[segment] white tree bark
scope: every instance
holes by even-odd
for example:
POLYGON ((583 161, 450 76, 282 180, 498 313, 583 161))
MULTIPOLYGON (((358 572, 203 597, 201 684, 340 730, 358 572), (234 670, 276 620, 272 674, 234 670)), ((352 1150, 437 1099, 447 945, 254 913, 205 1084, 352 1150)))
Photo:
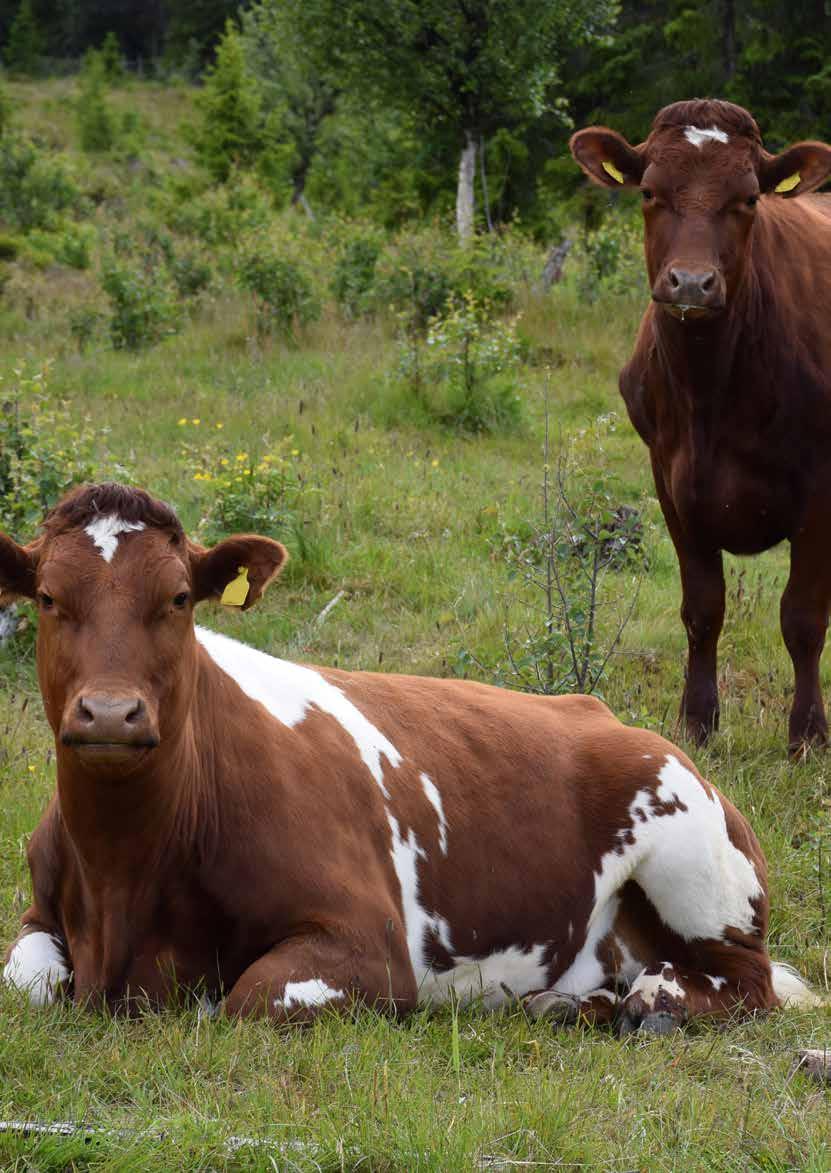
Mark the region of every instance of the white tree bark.
POLYGON ((460 243, 465 244, 472 238, 474 221, 474 189, 476 158, 476 142, 472 132, 466 130, 466 144, 461 154, 459 168, 456 210, 457 229, 460 243))

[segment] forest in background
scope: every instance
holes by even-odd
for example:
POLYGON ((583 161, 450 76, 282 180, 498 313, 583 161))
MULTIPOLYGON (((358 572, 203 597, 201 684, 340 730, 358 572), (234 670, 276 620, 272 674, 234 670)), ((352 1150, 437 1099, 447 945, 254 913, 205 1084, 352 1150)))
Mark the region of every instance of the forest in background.
POLYGON ((589 196, 565 149, 572 128, 601 120, 640 142, 657 108, 681 97, 718 96, 744 104, 754 113, 771 150, 797 138, 828 137, 831 112, 831 9, 825 0, 796 3, 720 0, 691 5, 687 0, 479 0, 347 0, 266 0, 242 5, 225 0, 159 0, 145 4, 2 0, 0 4, 0 55, 8 77, 76 73, 86 55, 104 45, 118 67, 148 78, 205 83, 236 53, 245 82, 235 94, 224 93, 225 117, 238 120, 218 168, 258 166, 279 201, 302 203, 309 210, 368 217, 387 228, 427 216, 455 217, 461 235, 517 220, 539 240, 555 242, 575 210, 591 220, 608 197, 589 196))

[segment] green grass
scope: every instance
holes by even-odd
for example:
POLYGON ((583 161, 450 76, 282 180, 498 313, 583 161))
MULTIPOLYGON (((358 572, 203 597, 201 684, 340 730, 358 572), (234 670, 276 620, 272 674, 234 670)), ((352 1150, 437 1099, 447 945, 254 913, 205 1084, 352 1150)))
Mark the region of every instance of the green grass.
MULTIPOLYGON (((288 532, 293 565, 256 609, 245 615, 204 608, 202 621, 277 654, 340 667, 448 675, 464 647, 488 664, 500 658, 506 604, 518 603, 501 550, 507 535, 540 518, 544 387, 548 385, 553 431, 569 440, 611 411, 620 417, 603 445, 617 500, 642 509, 647 563, 634 613, 603 689, 620 718, 674 735, 685 655, 677 565, 654 495, 647 458, 616 394, 617 370, 628 353, 639 315, 639 298, 606 295, 587 307, 568 283, 540 301, 525 294, 521 329, 538 361, 522 369, 523 423, 514 433, 467 438, 431 425, 390 380, 397 349, 388 320, 345 324, 332 308, 293 345, 257 345, 251 309, 229 287, 218 292, 179 336, 137 356, 113 352, 102 344, 80 357, 68 335, 64 305, 93 274, 49 273, 18 272, 15 281, 49 295, 33 319, 17 294, 0 305, 0 375, 8 384, 18 363, 53 359, 50 390, 90 418, 99 438, 101 479, 117 462, 131 469, 136 482, 173 501, 191 529, 204 514, 211 487, 193 480, 180 452, 182 443, 220 432, 232 448, 262 456, 284 440, 305 486, 298 522, 307 550, 288 532), (346 592, 321 625, 316 619, 339 591, 346 592)), ((475 1009, 416 1015, 397 1025, 364 1013, 352 1022, 326 1017, 308 1031, 200 1019, 188 1009, 123 1020, 63 1007, 34 1012, 9 990, 0 990, 0 1120, 80 1121, 100 1131, 86 1138, 0 1136, 0 1167, 12 1169, 448 1169, 573 1166, 614 1170, 825 1170, 831 1137, 828 1093, 791 1068, 794 1051, 829 1042, 829 1011, 789 1012, 721 1029, 702 1027, 670 1039, 616 1039, 599 1031, 556 1031, 517 1012, 486 1016, 475 1009), (262 1146, 227 1147, 233 1136, 264 1141, 262 1146)), ((771 950, 824 988, 829 961, 831 791, 826 754, 792 765, 784 753, 792 671, 778 629, 778 599, 788 571, 786 547, 752 560, 728 559, 728 617, 721 645, 722 730, 706 751, 691 751, 700 768, 750 817, 769 858, 772 901, 771 950)), ((27 637, 0 656, 0 939, 11 941, 29 894, 24 845, 54 786, 50 733, 43 719, 27 637)), ((178 150, 179 95, 135 88, 165 150, 178 150)), ((20 89, 24 120, 33 126, 63 107, 65 82, 20 89)), ((66 114, 54 142, 73 141, 66 114)))

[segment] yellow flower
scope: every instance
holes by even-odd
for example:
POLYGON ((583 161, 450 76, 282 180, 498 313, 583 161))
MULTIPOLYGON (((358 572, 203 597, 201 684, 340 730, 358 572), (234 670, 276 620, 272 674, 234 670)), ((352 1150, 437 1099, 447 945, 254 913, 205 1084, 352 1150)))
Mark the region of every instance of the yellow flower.
POLYGON ((239 452, 236 456, 236 462, 245 462, 248 458, 248 452, 239 452))
POLYGON ((217 422, 215 426, 217 430, 221 430, 224 426, 225 425, 221 422, 217 422))
POLYGON ((243 475, 248 476, 252 475, 251 474, 251 468, 247 468, 243 470, 243 475))
POLYGON ((222 459, 221 457, 220 464, 223 466, 227 466, 229 462, 227 458, 223 457, 222 459))
POLYGON ((295 457, 300 455, 300 451, 297 449, 292 449, 291 451, 291 455, 295 457))
POLYGON ((195 425, 197 425, 198 426, 201 422, 200 418, 193 418, 191 422, 195 425))
POLYGON ((182 426, 186 425, 188 421, 186 417, 182 417, 184 418, 180 418, 177 422, 178 426, 182 426))
POLYGON ((439 460, 437 459, 433 459, 432 462, 432 467, 436 469, 439 465, 439 460))

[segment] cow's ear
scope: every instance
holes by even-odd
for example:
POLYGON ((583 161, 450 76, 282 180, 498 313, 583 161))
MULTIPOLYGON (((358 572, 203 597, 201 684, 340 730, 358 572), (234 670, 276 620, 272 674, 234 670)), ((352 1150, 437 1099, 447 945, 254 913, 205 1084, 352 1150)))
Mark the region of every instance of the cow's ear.
POLYGON ((572 155, 588 177, 596 184, 614 189, 624 186, 639 186, 643 174, 645 163, 642 150, 632 147, 622 135, 604 127, 590 127, 577 132, 571 137, 569 145, 572 155))
POLYGON ((26 546, 21 546, 5 534, 0 533, 0 605, 7 605, 14 597, 36 598, 36 574, 41 542, 38 540, 26 546))
POLYGON ((277 576, 288 558, 287 551, 281 543, 265 537, 254 535, 234 535, 207 550, 189 541, 188 548, 191 566, 193 595, 194 603, 211 598, 217 598, 228 604, 246 610, 258 601, 271 581, 277 576))
POLYGON ((831 147, 823 143, 810 141, 796 144, 776 156, 764 155, 759 170, 760 187, 763 192, 780 194, 786 198, 808 193, 819 188, 831 173, 831 147))

